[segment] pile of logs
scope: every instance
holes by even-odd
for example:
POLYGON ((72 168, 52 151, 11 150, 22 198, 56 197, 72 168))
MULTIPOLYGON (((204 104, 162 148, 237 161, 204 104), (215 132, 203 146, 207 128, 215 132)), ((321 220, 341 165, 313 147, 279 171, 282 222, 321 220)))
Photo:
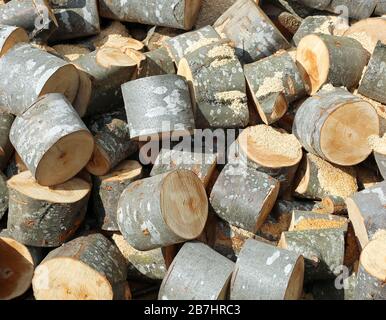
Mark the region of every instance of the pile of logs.
POLYGON ((246 300, 345 299, 386 300, 386 101, 386 4, 379 0, 218 0, 124 0, 85 0, 81 1, 9 0, 0 2, 0 299, 119 300, 137 299, 184 300, 246 300))

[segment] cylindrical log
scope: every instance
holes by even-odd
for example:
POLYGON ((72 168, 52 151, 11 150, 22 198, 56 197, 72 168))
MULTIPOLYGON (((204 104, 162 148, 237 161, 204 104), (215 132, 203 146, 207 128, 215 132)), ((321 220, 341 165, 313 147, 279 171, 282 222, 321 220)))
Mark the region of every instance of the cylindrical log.
POLYGON ((5 106, 10 113, 17 115, 21 115, 41 96, 48 93, 62 93, 72 102, 75 98, 79 85, 79 76, 75 67, 61 59, 29 44, 18 44, 8 51, 9 52, 0 59, 0 91, 3 91, 6 96, 8 105, 5 106))
POLYGON ((204 244, 197 242, 189 242, 184 244, 170 266, 161 286, 158 297, 161 300, 225 300, 227 295, 230 280, 234 267, 234 263, 221 255, 204 244), (194 263, 191 262, 194 258, 194 263))
POLYGON ((93 186, 93 199, 94 211, 97 217, 102 230, 114 231, 118 231, 119 229, 117 221, 117 207, 119 198, 125 188, 131 183, 141 178, 142 174, 142 167, 138 161, 127 160, 119 164, 110 174, 102 176, 95 176, 93 186))
POLYGON ((210 197, 210 203, 217 215, 228 222, 233 225, 254 233, 259 229, 267 217, 273 206, 277 198, 279 190, 279 182, 265 173, 256 171, 255 169, 244 166, 235 166, 232 164, 227 164, 220 174, 212 190, 210 197))
POLYGON ((281 118, 287 112, 288 104, 301 98, 306 95, 306 90, 301 76, 295 63, 287 52, 280 52, 276 54, 251 64, 244 65, 244 73, 256 107, 263 122, 267 124, 271 124, 281 118))
POLYGON ((24 29, 18 27, 12 26, 0 25, 0 57, 7 53, 12 47, 18 43, 23 42, 29 42, 28 34, 26 33, 24 29))
POLYGON ((0 110, 0 171, 4 169, 7 165, 13 153, 14 149, 10 141, 9 136, 12 124, 14 120, 14 116, 13 115, 6 112, 4 112, 0 110))
POLYGON ((216 21, 221 15, 226 10, 238 0, 219 0, 215 1, 211 0, 202 0, 202 5, 195 26, 196 29, 204 27, 209 25, 213 25, 216 21))
POLYGON ((386 274, 386 238, 380 237, 369 242, 364 248, 360 257, 360 262, 355 291, 354 295, 354 299, 359 300, 386 300, 386 288, 385 284, 386 274))
POLYGON ((138 71, 134 78, 140 78, 153 76, 167 74, 175 74, 176 72, 175 65, 172 58, 169 53, 167 49, 162 47, 158 49, 145 53, 146 59, 143 60, 141 64, 138 68, 138 71))
POLYGON ((345 241, 343 229, 320 229, 318 230, 313 230, 293 231, 283 232, 278 246, 295 252, 304 256, 305 260, 305 280, 329 279, 334 278, 340 274, 340 268, 343 264, 344 260, 345 241))
POLYGON ((214 27, 218 33, 234 42, 237 55, 242 62, 246 63, 250 63, 271 55, 281 49, 288 49, 290 45, 285 38, 255 2, 251 0, 238 0, 235 4, 222 14, 220 18, 215 22, 214 27))
POLYGON ((188 84, 181 76, 173 75, 163 75, 144 78, 128 82, 122 85, 122 90, 131 138, 142 139, 148 137, 157 138, 161 135, 165 134, 178 135, 189 135, 195 127, 194 119, 190 97, 188 84))
POLYGON ((304 269, 304 261, 302 255, 251 239, 248 239, 241 250, 231 279, 230 300, 296 300, 300 298, 303 289, 304 269))
POLYGON ((339 196, 335 196, 331 195, 332 196, 327 196, 322 199, 320 206, 320 207, 326 211, 321 213, 334 214, 347 214, 345 199, 339 196))
POLYGON ((372 135, 378 135, 379 131, 379 121, 377 113, 371 105, 365 101, 353 95, 344 89, 340 88, 326 88, 304 102, 297 111, 294 122, 293 132, 307 151, 335 164, 346 166, 358 164, 367 158, 372 151, 366 139, 372 135))
POLYGON ((298 45, 296 57, 300 70, 303 74, 303 78, 308 84, 310 94, 314 95, 324 84, 329 83, 336 87, 343 86, 347 87, 349 90, 357 87, 361 78, 363 70, 369 60, 369 54, 357 40, 346 37, 341 37, 319 33, 308 35, 302 38, 298 45))
POLYGON ((201 6, 201 0, 165 0, 161 1, 155 0, 148 0, 145 5, 141 1, 131 0, 126 1, 116 0, 99 0, 100 15, 105 18, 130 22, 175 28, 179 29, 190 30, 195 23, 201 6))
POLYGON ((47 256, 36 269, 32 282, 34 295, 37 300, 101 300, 124 299, 123 292, 127 296, 130 292, 126 280, 127 270, 127 266, 124 258, 115 245, 102 235, 97 233, 77 238, 50 252, 47 256))
POLYGON ((194 109, 196 125, 197 128, 226 128, 245 127, 249 121, 249 112, 247 102, 245 78, 241 65, 235 54, 235 50, 226 43, 214 42, 189 53, 180 62, 178 68, 178 74, 182 75, 189 81, 194 109))
POLYGON ((68 180, 76 175, 87 163, 91 157, 94 146, 94 141, 91 134, 69 102, 62 94, 47 94, 35 102, 23 115, 16 118, 12 126, 10 133, 10 139, 16 150, 38 183, 45 186, 49 186, 59 184, 68 180))
POLYGON ((48 0, 58 23, 58 27, 50 37, 50 41, 64 40, 88 36, 94 35, 100 33, 100 27, 97 0, 72 1, 64 0, 48 0))
POLYGON ((379 0, 332 0, 329 6, 324 9, 339 14, 345 14, 354 19, 359 20, 367 18, 371 16, 374 11, 379 0))
POLYGON ((369 137, 369 143, 373 150, 375 160, 380 173, 383 178, 386 179, 386 137, 385 135, 381 138, 377 136, 373 136, 369 137))
POLYGON ((386 2, 382 1, 378 1, 378 3, 377 3, 374 11, 374 15, 377 15, 382 16, 386 14, 386 2))
POLYGON ((346 199, 347 208, 350 219, 354 227, 355 233, 362 249, 366 246, 366 245, 376 234, 379 230, 386 230, 386 221, 385 217, 386 211, 386 181, 382 181, 369 188, 357 193, 346 199))
POLYGON ((288 230, 291 231, 316 230, 325 229, 340 229, 346 232, 348 227, 348 222, 346 218, 334 215, 317 213, 305 211, 293 210, 292 216, 291 223, 288 230))
POLYGON ((204 186, 200 180, 193 172, 185 170, 175 170, 175 171, 133 182, 124 190, 119 200, 117 213, 119 229, 128 243, 136 249, 144 251, 170 245, 197 238, 203 230, 208 216, 208 202, 204 186))
POLYGON ((8 208, 8 194, 7 179, 5 175, 0 171, 0 221, 6 212, 7 212, 8 208))
POLYGON ((308 7, 321 10, 325 10, 330 5, 331 1, 332 0, 298 0, 299 3, 303 4, 308 7))

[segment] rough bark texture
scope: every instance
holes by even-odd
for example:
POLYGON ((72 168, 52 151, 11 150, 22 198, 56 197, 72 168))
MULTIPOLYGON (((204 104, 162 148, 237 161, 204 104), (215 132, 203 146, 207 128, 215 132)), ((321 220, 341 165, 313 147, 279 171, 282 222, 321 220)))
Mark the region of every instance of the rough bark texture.
POLYGON ((13 147, 9 139, 9 135, 13 121, 14 121, 14 117, 13 115, 6 112, 4 112, 0 111, 0 171, 4 169, 7 165, 13 153, 14 148, 13 147))
POLYGON ((0 171, 0 221, 8 209, 8 189, 6 181, 7 179, 5 175, 0 171))
POLYGON ((356 287, 354 295, 354 300, 386 300, 386 292, 384 280, 376 278, 370 274, 360 265, 358 271, 356 287))
MULTIPOLYGON (((251 239, 246 241, 239 255, 231 281, 230 300, 281 300, 285 299, 287 289, 297 263, 303 263, 303 259, 299 254, 257 241, 251 239)), ((303 274, 300 275, 299 283, 295 284, 299 287, 298 297, 292 297, 296 299, 300 297, 303 280, 303 274)))
POLYGON ((291 46, 284 37, 259 7, 251 0, 239 0, 231 7, 215 22, 214 27, 218 33, 230 39, 235 43, 237 56, 245 63, 253 62, 270 55, 281 49, 287 49, 291 46))
POLYGON ((122 85, 122 89, 130 133, 132 138, 137 138, 174 132, 191 132, 195 127, 193 114, 188 85, 183 77, 175 75, 160 75, 131 81, 122 85))
POLYGON ((187 242, 180 250, 170 267, 161 285, 158 298, 162 300, 225 300, 230 278, 234 268, 234 263, 208 247, 204 244, 197 242, 187 242), (192 258, 196 261, 192 264, 192 258))
POLYGON ((230 7, 238 0, 219 0, 215 1, 211 0, 203 0, 202 3, 201 9, 198 16, 197 21, 194 28, 201 28, 209 25, 213 25, 220 16, 230 7))
POLYGON ((166 48, 160 48, 155 50, 145 53, 146 59, 142 61, 138 69, 138 74, 137 72, 136 78, 141 78, 159 75, 168 74, 175 74, 176 72, 175 66, 173 60, 170 55, 166 48))
POLYGON ((331 4, 326 8, 326 10, 340 14, 342 13, 342 11, 350 17, 354 19, 359 20, 367 18, 371 16, 377 4, 378 0, 349 0, 351 1, 345 0, 332 0, 331 4))

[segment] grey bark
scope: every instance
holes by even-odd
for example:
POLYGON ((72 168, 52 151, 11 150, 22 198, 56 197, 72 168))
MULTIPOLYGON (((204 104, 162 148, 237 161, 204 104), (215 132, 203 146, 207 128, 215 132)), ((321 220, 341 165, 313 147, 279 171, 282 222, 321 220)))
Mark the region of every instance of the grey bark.
POLYGON ((354 300, 386 300, 386 288, 385 284, 384 279, 379 279, 368 273, 364 267, 360 263, 356 282, 356 286, 354 294, 354 300))
POLYGON ((13 115, 6 112, 4 112, 0 111, 0 171, 4 169, 7 165, 13 153, 14 148, 13 147, 9 139, 9 135, 12 124, 14 120, 14 116, 13 115))
POLYGON ((376 6, 374 11, 374 15, 382 16, 386 14, 386 2, 383 0, 379 0, 379 1, 376 6))
POLYGON ((327 9, 331 2, 331 0, 296 0, 300 3, 303 4, 308 7, 317 9, 322 10, 327 9))
POLYGON ((296 46, 298 45, 301 39, 307 35, 317 33, 324 33, 328 34, 333 35, 336 21, 336 17, 321 15, 323 16, 310 16, 304 19, 302 23, 297 31, 293 36, 293 40, 296 46), (328 25, 324 28, 321 28, 322 25, 328 25))
MULTIPOLYGON (((12 34, 14 32, 21 28, 13 26, 0 25, 0 56, 4 55, 10 48, 7 48, 6 43, 7 45, 7 41, 12 34)), ((25 34, 26 38, 26 43, 28 40, 28 36, 29 35, 25 34)))
POLYGON ((6 212, 7 212, 8 208, 8 189, 6 181, 7 179, 5 175, 0 171, 0 221, 6 212))
POLYGON ((175 74, 176 72, 174 63, 172 58, 166 48, 161 48, 145 53, 146 59, 142 61, 138 71, 136 78, 140 78, 153 76, 167 74, 175 74))
POLYGON ((352 18, 358 20, 364 19, 370 17, 374 11, 379 0, 332 0, 331 4, 326 8, 326 10, 340 14, 341 14, 343 9, 346 10, 348 9, 348 15, 352 18))

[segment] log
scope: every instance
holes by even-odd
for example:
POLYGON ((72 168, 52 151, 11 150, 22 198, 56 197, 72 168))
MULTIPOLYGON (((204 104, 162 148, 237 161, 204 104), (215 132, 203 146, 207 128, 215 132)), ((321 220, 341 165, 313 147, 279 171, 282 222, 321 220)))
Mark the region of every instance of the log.
POLYGON ((346 201, 349 217, 354 227, 355 233, 361 247, 363 249, 370 240, 372 240, 379 231, 386 230, 386 220, 383 218, 386 213, 386 198, 385 194, 386 190, 386 181, 378 183, 371 187, 362 191, 358 192, 346 199, 346 201))
POLYGON ((113 231, 118 231, 119 229, 117 221, 117 210, 119 197, 127 186, 134 181, 139 180, 142 176, 142 167, 139 162, 131 160, 126 160, 119 164, 112 172, 107 175, 101 176, 94 176, 93 191, 93 205, 94 211, 98 219, 99 225, 102 230, 113 231))
MULTIPOLYGON (((360 165, 355 167, 355 168, 357 175, 358 190, 360 191, 364 189, 366 189, 374 185, 375 183, 380 182, 384 180, 382 176, 379 172, 381 169, 378 170, 378 167, 375 168, 371 167, 371 168, 364 165, 360 165)), ((376 158, 375 154, 373 158, 376 158)))
POLYGON ((167 49, 162 47, 158 49, 145 53, 146 59, 143 60, 138 68, 138 71, 134 78, 141 78, 159 75, 168 74, 175 74, 176 72, 175 65, 172 58, 169 53, 167 49))
POLYGON ((226 10, 234 4, 238 0, 219 0, 215 1, 209 0, 202 0, 202 4, 195 24, 195 28, 198 29, 209 25, 213 25, 216 21, 224 12, 226 10))
POLYGON ((296 300, 300 298, 303 289, 304 267, 304 260, 302 256, 294 252, 282 249, 249 238, 245 243, 240 253, 231 279, 230 300, 296 300))
POLYGON ((381 138, 377 136, 370 136, 369 139, 369 143, 373 151, 374 157, 379 171, 384 180, 385 178, 386 180, 386 136, 381 137, 381 138))
POLYGON ((4 55, 14 46, 19 43, 24 42, 29 42, 28 34, 27 34, 25 30, 21 28, 13 26, 0 25, 0 57, 4 55))
POLYGON ((385 284, 386 274, 386 238, 380 237, 369 242, 364 248, 361 254, 359 268, 354 295, 354 300, 386 300, 386 288, 385 284))
POLYGON ((321 10, 324 10, 328 8, 331 2, 331 0, 296 0, 300 3, 303 4, 308 7, 321 10))
POLYGON ((343 265, 345 244, 344 233, 342 229, 320 229, 318 230, 313 230, 293 231, 283 232, 280 240, 278 246, 285 249, 295 252, 304 256, 305 260, 305 281, 327 279, 333 279, 340 274, 340 269, 339 267, 343 265))
POLYGON ((247 102, 245 79, 241 65, 236 56, 233 48, 225 43, 214 42, 198 49, 186 55, 180 62, 178 66, 178 74, 184 76, 188 81, 190 85, 196 124, 196 128, 234 128, 245 127, 249 121, 249 112, 247 102))
POLYGON ((0 110, 0 171, 4 169, 7 165, 13 153, 14 149, 9 139, 9 135, 12 124, 14 120, 14 116, 13 115, 6 112, 4 112, 0 110))
POLYGON ((215 22, 214 27, 219 34, 233 41, 235 45, 237 57, 244 63, 250 63, 271 55, 281 49, 289 49, 290 45, 285 38, 255 2, 251 0, 238 0, 235 4, 222 14, 220 18, 215 22))
POLYGON ((193 172, 186 170, 175 170, 175 171, 133 182, 124 190, 119 200, 117 213, 119 229, 127 242, 133 247, 138 250, 144 251, 166 246, 197 238, 203 230, 208 216, 208 202, 204 187, 201 181, 193 172))
POLYGON ((215 154, 204 153, 190 152, 186 151, 172 150, 162 149, 157 157, 157 158, 151 171, 150 176, 153 176, 177 169, 181 169, 190 170, 196 174, 201 180, 205 187, 207 187, 216 168, 217 158, 215 154))
POLYGON ((348 221, 346 218, 334 215, 317 213, 305 211, 294 210, 292 214, 291 224, 290 225, 288 231, 318 230, 327 229, 338 229, 342 230, 346 232, 348 228, 348 221))
POLYGON ((343 288, 336 288, 336 280, 322 280, 314 282, 312 286, 312 294, 315 300, 353 300, 353 298, 356 282, 356 274, 352 273, 349 277, 344 279, 340 280, 340 282, 343 288))
POLYGON ((309 93, 313 96, 324 84, 329 83, 336 87, 343 86, 347 87, 349 90, 357 87, 361 78, 363 70, 369 60, 369 55, 366 49, 355 39, 324 34, 311 34, 302 38, 298 45, 296 57, 298 65, 303 75, 304 80, 308 83, 309 93))
POLYGON ((353 19, 360 20, 370 17, 374 11, 377 4, 379 0, 357 0, 353 1, 343 0, 332 0, 329 6, 325 9, 331 12, 338 13, 343 13, 347 15, 353 19))
POLYGON ((64 0, 49 0, 50 5, 58 23, 58 27, 50 37, 49 41, 58 41, 90 36, 100 33, 100 26, 97 0, 72 1, 64 0))
POLYGON ((339 197, 343 199, 355 193, 358 189, 356 178, 356 173, 354 167, 345 167, 334 165, 312 154, 308 153, 304 157, 299 167, 295 184, 295 195, 304 198, 315 200, 321 200, 329 196, 339 197))
POLYGON ((62 94, 47 94, 35 102, 23 115, 16 118, 12 126, 10 133, 10 140, 23 161, 31 172, 34 178, 43 186, 50 186, 62 183, 75 176, 86 165, 90 158, 94 147, 94 141, 91 134, 69 102, 62 94))
POLYGON ((177 29, 190 30, 195 23, 201 6, 201 0, 165 0, 161 3, 156 0, 147 1, 145 6, 142 2, 140 2, 133 0, 126 1, 114 0, 100 0, 99 3, 100 15, 105 18, 130 22, 175 28, 177 29))
POLYGON ((32 282, 33 289, 36 300, 106 300, 121 299, 126 300, 122 293, 126 296, 130 294, 130 290, 126 281, 127 270, 127 266, 124 258, 115 245, 102 235, 97 233, 77 238, 50 252, 47 256, 36 269, 32 282))
POLYGON ((204 244, 197 242, 189 242, 184 244, 170 266, 160 288, 158 298, 160 300, 225 300, 227 295, 230 280, 234 267, 234 263, 213 250, 204 244), (195 263, 190 263, 193 256, 195 263))
POLYGON ((377 5, 376 6, 373 14, 375 15, 382 16, 386 14, 386 3, 383 1, 378 1, 377 5))
POLYGON ((293 133, 299 140, 303 146, 308 152, 316 155, 334 164, 345 166, 355 165, 365 160, 372 151, 367 142, 368 136, 379 134, 379 121, 377 113, 371 105, 365 101, 353 95, 344 89, 340 88, 327 88, 322 90, 312 97, 308 98, 300 107, 296 114, 293 129, 293 133), (351 148, 355 145, 355 149, 351 148))
POLYGON ((210 195, 210 203, 217 215, 228 222, 233 225, 254 233, 259 229, 267 217, 273 206, 277 198, 279 190, 279 182, 265 173, 256 171, 252 168, 235 166, 231 164, 227 164, 222 171, 215 184, 210 195))
POLYGON ((321 207, 325 209, 327 211, 324 213, 333 214, 347 214, 347 208, 345 203, 345 199, 339 196, 328 196, 324 198, 323 198, 321 202, 321 207))
POLYGON ((251 64, 244 65, 244 72, 250 92, 251 91, 254 103, 258 111, 260 116, 264 123, 269 124, 277 121, 287 112, 288 104, 305 96, 306 90, 303 81, 295 63, 287 52, 280 52, 251 64))
POLYGON ((0 220, 1 220, 3 216, 4 216, 8 209, 8 189, 6 180, 7 180, 6 176, 0 171, 0 220))
POLYGON ((169 38, 175 37, 181 34, 185 33, 181 30, 171 28, 154 26, 153 28, 149 29, 149 30, 146 37, 143 41, 144 44, 148 50, 152 51, 161 48, 165 48, 166 46, 166 40, 171 39, 169 38))
POLYGON ((162 75, 144 78, 128 82, 122 85, 122 90, 131 138, 142 141, 146 141, 146 137, 150 137, 156 139, 163 135, 181 136, 190 134, 195 127, 190 97, 188 84, 181 76, 173 75, 162 75))

